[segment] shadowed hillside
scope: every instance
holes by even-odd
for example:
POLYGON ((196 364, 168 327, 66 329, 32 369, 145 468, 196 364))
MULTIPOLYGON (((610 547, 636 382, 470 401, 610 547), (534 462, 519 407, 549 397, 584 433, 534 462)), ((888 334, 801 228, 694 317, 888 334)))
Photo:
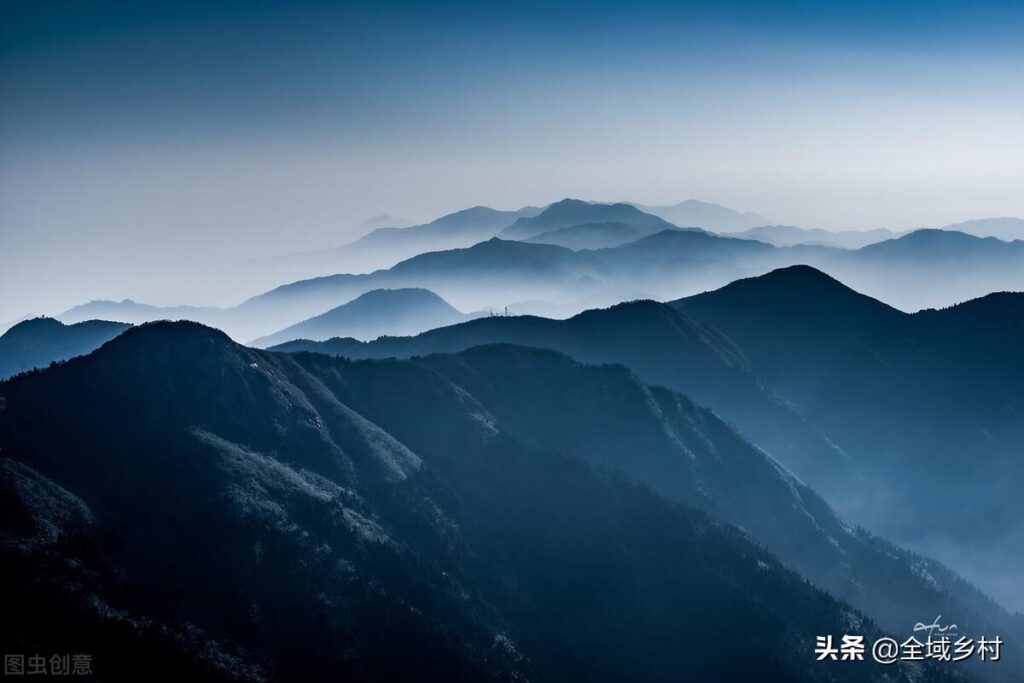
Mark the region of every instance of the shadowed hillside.
MULTIPOLYGON (((681 670, 709 679, 862 680, 941 680, 940 672, 911 665, 887 671, 872 664, 824 669, 811 661, 815 634, 841 632, 853 625, 870 637, 877 632, 870 623, 809 585, 739 533, 614 474, 604 474, 551 444, 525 438, 514 420, 458 382, 463 371, 486 377, 490 365, 504 366, 519 354, 528 371, 538 352, 496 349, 449 360, 353 364, 320 356, 270 354, 236 346, 220 333, 187 322, 137 327, 84 359, 0 385, 2 443, 4 526, 5 604, 13 604, 22 644, 45 650, 83 633, 101 675, 118 677, 139 660, 199 678, 375 679, 417 676, 455 680, 634 680, 674 680, 681 670), (27 578, 34 565, 54 587, 40 593, 27 578), (733 638, 747 642, 744 659, 726 656, 733 638), (58 613, 67 630, 49 628, 58 613)), ((552 362, 573 372, 569 359, 548 355, 535 361, 547 372, 552 362)), ((624 371, 597 369, 614 384, 624 371)))

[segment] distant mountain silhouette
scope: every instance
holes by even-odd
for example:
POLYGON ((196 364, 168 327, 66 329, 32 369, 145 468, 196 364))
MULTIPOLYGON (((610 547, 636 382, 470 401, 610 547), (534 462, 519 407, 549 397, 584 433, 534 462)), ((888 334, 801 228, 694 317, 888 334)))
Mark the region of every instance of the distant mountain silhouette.
POLYGON ((282 256, 272 260, 278 266, 291 266, 293 271, 303 267, 307 271, 365 273, 392 266, 405 259, 427 252, 466 247, 492 237, 520 217, 536 215, 542 210, 534 206, 512 211, 502 211, 482 206, 477 206, 448 214, 426 224, 411 226, 390 224, 373 226, 369 233, 343 246, 282 256))
POLYGON ((614 247, 630 242, 643 237, 649 233, 645 230, 622 223, 610 222, 590 223, 559 228, 531 237, 525 241, 533 243, 552 244, 575 250, 614 247))
POLYGON ((479 310, 530 299, 560 303, 591 300, 594 305, 620 300, 629 290, 629 282, 608 284, 594 277, 594 264, 570 250, 552 245, 534 244, 493 238, 467 248, 430 252, 405 260, 389 269, 367 274, 340 274, 302 280, 282 285, 227 309, 178 307, 170 308, 146 306, 129 302, 97 302, 73 309, 59 317, 72 319, 91 313, 123 313, 122 317, 129 320, 189 319, 223 329, 236 339, 247 340, 274 332, 335 308, 374 289, 424 288, 432 291, 462 310, 479 310))
MULTIPOLYGON (((614 248, 577 251, 554 245, 493 238, 465 248, 428 252, 405 260, 388 269, 365 274, 345 273, 295 281, 256 296, 228 309, 147 306, 130 302, 94 302, 62 314, 60 319, 74 319, 89 315, 118 316, 131 322, 165 319, 190 319, 223 329, 236 339, 247 340, 272 333, 323 313, 374 289, 422 288, 433 291, 460 310, 498 309, 520 301, 538 300, 574 313, 589 307, 602 306, 636 297, 665 297, 696 291, 763 270, 773 264, 771 246, 754 241, 722 237, 698 230, 683 230, 670 227, 614 248)), ((627 226, 645 232, 668 225, 660 222, 627 226)), ((624 204, 617 210, 640 213, 624 204)))
POLYGON ((709 286, 722 285, 741 277, 769 269, 777 258, 787 258, 769 245, 755 241, 730 238, 694 229, 667 229, 612 249, 603 249, 584 253, 594 278, 604 282, 627 283, 658 298, 671 298, 670 292, 697 292, 709 286))
POLYGON ((411 224, 403 219, 393 217, 389 215, 380 215, 366 220, 361 223, 360 227, 365 230, 374 230, 380 228, 404 228, 411 227, 411 224))
POLYGON ((587 452, 591 461, 663 470, 676 480, 670 486, 728 509, 757 508, 763 492, 803 506, 814 501, 712 415, 670 392, 643 387, 622 368, 583 368, 553 353, 493 346, 453 357, 357 363, 314 355, 271 354, 237 346, 218 332, 190 323, 156 323, 132 329, 86 358, 0 384, 0 487, 4 602, 23 648, 47 653, 70 642, 93 655, 111 680, 137 676, 142 664, 169 677, 295 680, 670 680, 684 673, 699 680, 883 681, 902 670, 913 681, 950 680, 949 667, 812 667, 815 635, 855 630, 871 640, 880 634, 872 622, 815 588, 741 533, 684 504, 670 501, 621 474, 603 472, 569 451, 587 452), (616 446, 590 453, 588 446, 613 440, 622 425, 652 446, 647 462, 625 460, 616 446), (745 494, 742 476, 757 472, 757 484, 745 494), (537 385, 555 390, 535 406, 537 385), (582 397, 593 416, 571 408, 582 397), (732 656, 736 641, 744 643, 743 657, 732 656))
POLYGON ((131 326, 124 323, 92 320, 71 325, 65 325, 54 319, 42 317, 19 322, 0 336, 0 379, 35 368, 48 366, 51 362, 64 360, 72 357, 89 353, 131 326))
MULTIPOLYGON (((154 307, 130 302, 96 302, 72 309, 58 317, 66 322, 95 318, 119 319, 134 323, 160 319, 189 319, 215 326, 243 341, 263 336, 323 313, 375 289, 422 288, 433 291, 460 310, 498 310, 521 301, 538 301, 566 315, 635 298, 675 299, 793 264, 811 264, 873 297, 906 310, 945 306, 994 291, 1024 289, 1024 242, 1008 242, 945 231, 919 231, 852 251, 812 245, 777 247, 755 240, 733 238, 695 229, 669 227, 619 246, 575 251, 554 245, 493 238, 469 247, 423 253, 400 262, 390 268, 363 274, 343 273, 289 282, 228 309, 185 307, 154 307)), ((584 211, 640 212, 627 205, 595 205, 579 202, 584 211)), ((623 224, 642 233, 662 227, 662 223, 623 224)), ((562 210, 573 212, 580 206, 572 199, 562 210)))
POLYGON ((520 218, 498 234, 499 238, 511 240, 522 240, 563 228, 594 223, 616 223, 641 228, 646 234, 673 227, 671 224, 658 217, 641 211, 632 205, 623 203, 611 204, 593 203, 575 199, 565 199, 550 205, 537 215, 520 218))
MULTIPOLYGON (((778 246, 791 246, 797 244, 819 244, 850 249, 858 249, 867 245, 898 238, 924 229, 896 231, 882 228, 867 230, 833 230, 812 229, 783 225, 759 225, 740 231, 722 231, 731 236, 756 239, 778 246)), ((1005 241, 1024 239, 1024 219, 1008 217, 971 220, 942 227, 943 231, 964 233, 979 237, 995 237, 1005 241)))
POLYGON ((520 218, 539 214, 542 210, 533 206, 513 211, 501 211, 482 206, 477 206, 446 215, 426 224, 403 229, 409 232, 397 233, 390 231, 374 232, 358 240, 355 244, 372 242, 377 239, 397 239, 396 235, 401 235, 405 238, 428 236, 438 238, 457 236, 468 236, 474 241, 495 236, 498 231, 520 218))
MULTIPOLYGON (((740 231, 721 231, 732 236, 756 239, 778 246, 791 246, 797 244, 819 244, 850 249, 858 249, 867 245, 898 238, 927 228, 912 230, 895 231, 882 228, 867 230, 834 230, 811 229, 785 225, 759 225, 740 231)), ((943 231, 964 233, 979 237, 995 237, 1005 241, 1024 239, 1024 219, 1009 217, 971 220, 942 227, 943 231)))
POLYGON ((1013 217, 977 219, 945 226, 944 230, 961 232, 981 237, 994 237, 1005 241, 1024 240, 1024 219, 1013 217))
POLYGON ((157 306, 136 302, 130 299, 125 299, 120 301, 96 300, 74 307, 58 315, 57 319, 64 323, 71 324, 93 320, 116 320, 136 324, 162 319, 212 320, 221 314, 222 309, 211 307, 183 306, 157 306))
POLYGON ((321 340, 339 336, 344 336, 367 340, 384 335, 408 335, 466 320, 468 316, 457 310, 431 291, 417 288, 372 290, 348 303, 268 336, 257 339, 252 345, 262 347, 297 339, 321 340))
POLYGON ((884 229, 879 229, 860 231, 851 230, 833 231, 802 228, 794 226, 774 225, 764 225, 741 231, 723 233, 728 236, 762 241, 780 247, 792 246, 800 244, 812 244, 838 247, 848 249, 855 249, 871 244, 898 237, 899 233, 884 229))
POLYGON ((1001 290, 1024 291, 1024 241, 1006 242, 992 237, 984 238, 948 230, 927 229, 914 231, 896 239, 872 244, 855 251, 829 254, 812 263, 862 292, 897 305, 906 310, 941 307, 1001 290))
POLYGON ((1024 241, 1006 242, 993 237, 978 237, 961 232, 933 229, 922 229, 907 234, 897 239, 889 240, 866 246, 858 251, 858 258, 862 261, 866 259, 876 262, 887 260, 900 261, 902 265, 920 267, 936 261, 943 261, 985 258, 992 259, 1018 260, 1024 258, 1024 241))
POLYGON ((716 235, 701 230, 685 229, 666 229, 621 246, 614 251, 606 250, 601 253, 606 259, 606 265, 629 267, 642 262, 646 268, 658 262, 669 262, 677 265, 680 261, 711 263, 726 263, 745 256, 769 253, 773 250, 771 246, 757 241, 737 239, 716 235))
POLYGON ((633 204, 640 210, 660 217, 669 222, 682 227, 697 227, 717 232, 736 232, 759 226, 772 225, 772 221, 759 214, 751 212, 740 212, 718 205, 690 199, 674 205, 662 206, 648 206, 640 204, 633 204))
POLYGON ((478 310, 493 306, 495 302, 510 302, 510 293, 515 293, 516 300, 531 299, 562 301, 592 297, 608 289, 602 282, 590 276, 594 268, 575 252, 561 247, 492 238, 468 248, 426 253, 406 260, 387 270, 364 275, 343 274, 295 282, 274 289, 244 302, 230 311, 231 315, 241 319, 265 320, 293 318, 291 322, 323 312, 373 289, 417 287, 431 290, 461 310, 478 310))

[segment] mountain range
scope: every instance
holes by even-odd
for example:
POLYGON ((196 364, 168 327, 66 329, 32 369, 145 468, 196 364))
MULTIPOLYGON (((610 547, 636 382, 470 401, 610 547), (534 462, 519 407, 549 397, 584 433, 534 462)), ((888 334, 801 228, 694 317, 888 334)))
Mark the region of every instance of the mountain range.
POLYGON ((908 310, 947 305, 992 291, 1024 289, 1024 242, 1008 242, 947 231, 923 230, 854 250, 812 246, 774 247, 759 241, 725 237, 698 230, 667 229, 615 247, 574 251, 552 245, 492 239, 469 248, 419 255, 388 270, 366 275, 337 275, 292 283, 251 299, 234 312, 240 317, 269 318, 302 313, 313 315, 376 287, 427 287, 465 311, 495 307, 515 295, 517 300, 536 299, 567 307, 571 312, 634 298, 672 299, 797 263, 817 267, 871 296, 908 310))
POLYGON ((588 312, 562 322, 528 317, 480 319, 407 338, 390 338, 368 343, 339 339, 318 343, 296 342, 275 347, 285 351, 312 351, 355 358, 419 356, 437 352, 457 352, 479 344, 504 342, 557 349, 584 362, 625 364, 647 382, 680 391, 716 411, 859 523, 948 562, 1017 609, 1024 603, 1013 578, 1018 570, 995 572, 988 567, 1024 567, 1024 555, 1013 550, 1023 530, 1012 501, 1022 472, 1017 447, 1024 435, 1020 418, 1024 379, 1014 355, 1024 327, 1023 294, 993 295, 946 310, 907 314, 863 295, 813 268, 798 265, 669 304, 641 301, 588 312), (893 515, 910 500, 943 500, 929 515, 893 515), (970 466, 962 473, 965 454, 970 454, 970 466))
POLYGON ((0 383, 0 500, 2 504, 3 634, 30 651, 58 651, 71 641, 93 653, 99 676, 125 678, 144 665, 166 676, 203 680, 376 680, 415 677, 455 680, 676 680, 681 670, 705 680, 932 681, 960 679, 955 667, 927 664, 833 666, 812 661, 816 635, 855 631, 871 640, 881 634, 870 619, 808 583, 744 533, 700 510, 749 521, 758 534, 781 534, 780 522, 811 516, 796 526, 825 544, 804 550, 830 552, 832 534, 874 558, 889 557, 897 578, 887 591, 935 609, 954 596, 979 629, 1008 628, 999 613, 934 565, 882 546, 871 555, 871 539, 838 523, 821 501, 709 412, 668 390, 647 387, 621 366, 582 366, 555 352, 504 346, 479 347, 454 356, 356 362, 314 354, 275 354, 240 347, 221 333, 192 323, 154 323, 130 329, 88 356, 0 383), (633 477, 660 482, 654 491, 633 477))
POLYGON ((860 231, 851 230, 831 231, 820 229, 813 229, 784 225, 762 225, 744 230, 732 232, 722 231, 724 235, 746 239, 753 239, 768 243, 778 247, 784 247, 800 245, 815 245, 848 249, 857 249, 874 243, 896 238, 902 234, 885 229, 879 229, 860 231))
MULTIPOLYGON (((883 228, 868 230, 828 230, 782 225, 761 224, 744 230, 714 230, 730 236, 760 240, 778 246, 792 246, 800 244, 822 245, 850 249, 858 249, 867 245, 897 238, 919 230, 936 229, 929 228, 895 231, 883 228)), ((1007 242, 1024 239, 1024 219, 1005 217, 970 220, 944 226, 939 230, 966 234, 978 237, 994 237, 1007 242)))
POLYGON ((433 235, 435 231, 473 243, 483 229, 527 240, 492 238, 465 247, 420 253, 389 268, 369 273, 338 273, 295 281, 272 289, 229 308, 148 306, 128 300, 119 303, 100 301, 76 307, 58 316, 64 323, 107 318, 135 323, 159 319, 189 319, 219 327, 240 341, 266 336, 341 306, 374 289, 428 288, 461 310, 498 310, 524 302, 539 302, 535 309, 557 311, 564 315, 635 298, 671 300, 789 265, 811 265, 886 303, 908 311, 945 306, 994 291, 1024 289, 1024 241, 1008 242, 945 230, 920 230, 855 249, 803 244, 779 247, 757 240, 718 235, 701 229, 680 229, 627 204, 595 204, 568 199, 538 211, 498 212, 480 207, 451 215, 426 226, 379 232, 381 241, 392 233, 433 235))
MULTIPOLYGON (((992 571, 990 567, 1020 566, 1024 528, 1010 511, 1020 464, 1013 454, 1022 437, 1019 398, 1024 384, 1009 344, 1020 340, 1020 294, 992 295, 951 308, 908 314, 865 296, 809 267, 794 267, 666 305, 640 302, 587 313, 565 321, 530 318, 487 318, 409 338, 386 339, 369 345, 350 340, 286 344, 281 349, 314 349, 354 357, 407 356, 462 350, 482 343, 511 342, 558 349, 586 362, 623 362, 648 382, 666 385, 712 407, 855 520, 917 550, 944 560, 1009 605, 1022 606, 1013 571, 992 571), (893 516, 894 502, 940 495, 948 501, 940 511, 924 516, 893 516), (966 452, 973 457, 967 475, 956 474, 966 452), (878 458, 889 451, 901 454, 895 465, 878 458)), ((681 242, 691 258, 701 252, 692 244, 739 245, 777 255, 778 251, 760 243, 720 239, 702 232, 673 230, 617 248, 577 252, 549 246, 494 240, 470 249, 424 255, 407 263, 409 283, 440 273, 456 275, 446 283, 453 289, 471 272, 497 286, 505 265, 517 262, 505 252, 519 253, 519 278, 585 288, 576 265, 585 259, 588 278, 627 278, 615 271, 624 251, 640 250, 648 269, 633 282, 646 287, 673 269, 672 243, 681 242), (535 258, 537 249, 549 260, 535 258)), ((899 264, 898 272, 913 273, 905 261, 944 263, 957 257, 967 265, 1005 258, 999 276, 1015 276, 1014 252, 1021 244, 938 231, 921 231, 854 252, 823 252, 899 264)), ((46 352, 30 363, 16 361, 9 373, 90 351, 102 338, 66 352, 46 352)), ((323 301, 352 294, 331 281, 299 283, 299 289, 324 287, 323 301)), ((397 325, 400 317, 371 299, 360 306, 378 316, 381 325, 397 325)), ((283 309, 309 300, 310 292, 286 290, 272 297, 283 309)), ((316 334, 293 330, 262 342, 337 334, 329 325, 316 334)), ((366 276, 345 276, 340 284, 347 285, 366 276)), ((386 270, 373 278, 392 278, 386 270)))
MULTIPOLYGON (((410 226, 388 216, 380 216, 363 224, 369 232, 353 242, 336 248, 294 254, 270 260, 277 267, 289 265, 324 274, 341 271, 363 273, 392 266, 402 260, 425 252, 461 248, 499 235, 504 239, 535 239, 542 233, 578 226, 611 223, 637 229, 634 238, 676 225, 714 230, 737 230, 770 222, 756 214, 743 214, 712 204, 689 200, 673 206, 647 207, 637 204, 588 202, 575 199, 565 199, 541 208, 527 207, 513 211, 500 211, 480 206, 452 213, 422 225, 410 226), (512 227, 519 219, 527 219, 525 223, 512 227), (539 220, 541 213, 548 215, 539 220)), ((605 227, 606 238, 602 241, 595 235, 583 240, 578 236, 561 235, 535 241, 571 246, 576 243, 592 248, 620 244, 633 232, 620 227, 614 239, 605 227)), ((599 232, 599 228, 571 232, 599 232)))
POLYGON ((980 237, 950 230, 929 229, 914 231, 897 238, 869 245, 855 251, 834 251, 821 254, 806 261, 862 292, 907 311, 944 307, 999 291, 1024 291, 1024 240, 1008 242, 992 237, 980 237))

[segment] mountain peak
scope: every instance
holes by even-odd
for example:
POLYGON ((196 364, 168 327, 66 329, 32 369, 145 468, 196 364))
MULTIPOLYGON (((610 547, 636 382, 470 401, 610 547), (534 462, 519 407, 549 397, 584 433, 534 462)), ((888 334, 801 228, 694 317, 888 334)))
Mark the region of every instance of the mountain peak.
POLYGON ((912 242, 916 241, 949 240, 957 240, 965 242, 995 238, 982 238, 963 232, 956 230, 947 230, 939 228, 922 228, 911 232, 896 239, 899 241, 912 242))
POLYGON ((854 290, 827 274, 811 266, 800 264, 777 269, 763 275, 739 280, 718 289, 675 301, 670 304, 685 312, 691 312, 699 318, 706 316, 717 317, 716 311, 733 316, 744 310, 755 319, 787 317, 806 315, 809 310, 817 311, 816 315, 836 319, 851 315, 865 314, 880 315, 904 315, 894 308, 854 290))
POLYGON ((552 211, 556 212, 563 210, 584 208, 591 205, 591 203, 583 200, 568 197, 553 203, 546 207, 545 212, 552 211))
POLYGON ((214 346, 234 347, 238 346, 228 335, 218 329, 190 320, 161 320, 142 324, 129 328, 109 345, 124 345, 128 347, 143 346, 151 348, 159 348, 161 344, 181 348, 206 344, 214 346))
POLYGON ((434 301, 439 300, 444 301, 438 295, 428 289, 420 287, 409 287, 407 288, 382 288, 369 291, 353 300, 353 302, 361 300, 368 302, 373 302, 383 300, 395 300, 399 299, 408 300, 429 300, 434 301))
POLYGON ((757 278, 764 283, 773 283, 826 284, 832 286, 838 285, 845 288, 846 286, 836 279, 824 272, 812 266, 804 264, 797 264, 779 268, 757 278))
POLYGON ((1024 242, 1007 242, 995 237, 982 237, 954 230, 927 228, 912 231, 898 238, 872 244, 859 249, 856 253, 868 258, 883 259, 915 259, 916 264, 920 265, 926 261, 962 262, 968 255, 995 254, 1002 255, 1020 253, 1017 250, 1024 246, 1024 242))
POLYGON ((1001 245, 1005 240, 989 236, 979 236, 960 231, 940 228, 922 228, 908 233, 897 238, 865 247, 867 249, 874 247, 882 249, 884 245, 939 245, 943 246, 970 245, 1001 245))
POLYGON ((488 217, 503 213, 492 208, 481 205, 471 207, 454 212, 441 217, 433 221, 432 224, 449 223, 454 223, 469 220, 476 220, 482 217, 488 217))

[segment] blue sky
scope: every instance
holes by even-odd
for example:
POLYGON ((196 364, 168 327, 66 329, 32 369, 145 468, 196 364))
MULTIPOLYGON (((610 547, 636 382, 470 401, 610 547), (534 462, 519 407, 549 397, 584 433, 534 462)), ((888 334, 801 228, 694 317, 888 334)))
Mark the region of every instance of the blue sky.
POLYGON ((506 208, 570 197, 664 203, 693 197, 762 213, 777 221, 824 228, 910 227, 1024 212, 1024 4, 1011 2, 656 2, 544 3, 55 2, 3 2, 0 60, 0 288, 17 293, 0 304, 1 319, 97 297, 226 303, 246 294, 247 281, 226 286, 217 276, 226 261, 337 244, 351 238, 361 220, 384 212, 414 221, 480 203, 506 208))

